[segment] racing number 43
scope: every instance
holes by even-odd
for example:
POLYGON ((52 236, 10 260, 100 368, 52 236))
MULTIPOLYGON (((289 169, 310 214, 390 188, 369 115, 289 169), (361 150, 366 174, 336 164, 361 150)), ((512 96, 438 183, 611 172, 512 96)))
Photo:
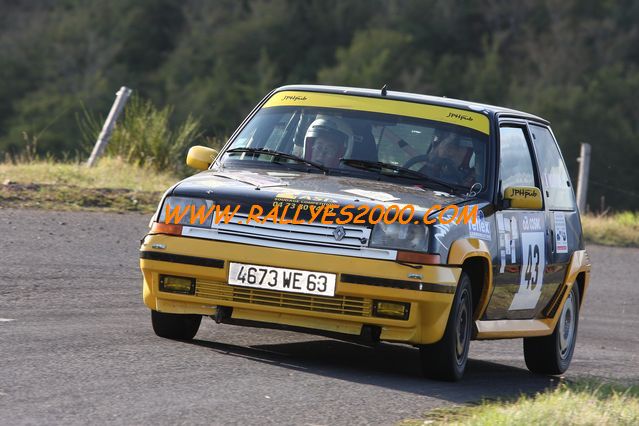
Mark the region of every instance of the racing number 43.
POLYGON ((540 252, 539 245, 535 244, 534 247, 530 244, 527 248, 528 253, 526 266, 525 271, 524 279, 527 283, 526 288, 533 291, 536 287, 538 282, 539 274, 540 252))
POLYGON ((544 232, 521 232, 522 260, 527 263, 521 266, 520 285, 518 291, 514 297, 509 310, 522 310, 535 308, 540 297, 543 283, 543 277, 545 266, 545 236, 544 232))

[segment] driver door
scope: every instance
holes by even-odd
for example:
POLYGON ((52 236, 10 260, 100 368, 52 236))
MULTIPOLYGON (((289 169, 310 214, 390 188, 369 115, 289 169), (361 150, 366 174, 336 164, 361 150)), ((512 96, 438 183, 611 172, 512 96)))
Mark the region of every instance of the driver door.
MULTIPOLYGON (((493 262, 494 291, 485 313, 484 319, 492 320, 503 319, 530 319, 535 317, 538 311, 538 306, 543 306, 553 295, 553 286, 546 285, 545 278, 546 267, 551 256, 550 245, 550 238, 544 209, 536 210, 506 208, 496 213, 498 243, 497 252, 493 262)), ((499 176, 501 197, 507 188, 524 186, 540 188, 539 177, 526 123, 508 122, 500 126, 500 165, 499 176)))

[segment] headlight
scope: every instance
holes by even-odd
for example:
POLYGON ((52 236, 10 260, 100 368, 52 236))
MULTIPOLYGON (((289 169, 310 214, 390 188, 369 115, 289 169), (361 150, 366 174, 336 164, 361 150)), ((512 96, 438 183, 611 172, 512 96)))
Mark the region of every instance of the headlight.
POLYGON ((210 228, 215 214, 214 207, 215 203, 211 200, 198 198, 180 197, 169 196, 165 198, 160 212, 160 216, 157 222, 177 225, 210 228))
POLYGON ((380 222, 374 226, 369 246, 373 247, 425 252, 428 248, 428 227, 424 224, 402 224, 395 222, 391 224, 387 224, 380 222))

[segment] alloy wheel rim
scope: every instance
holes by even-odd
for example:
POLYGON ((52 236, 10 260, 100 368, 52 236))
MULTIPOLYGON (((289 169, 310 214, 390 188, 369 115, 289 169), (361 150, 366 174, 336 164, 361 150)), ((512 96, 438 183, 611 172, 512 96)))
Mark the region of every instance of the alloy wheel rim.
POLYGON ((575 315, 576 311, 575 300, 572 293, 570 293, 564 305, 561 315, 559 325, 559 346, 561 359, 566 359, 570 352, 574 341, 575 328, 576 320, 575 315))

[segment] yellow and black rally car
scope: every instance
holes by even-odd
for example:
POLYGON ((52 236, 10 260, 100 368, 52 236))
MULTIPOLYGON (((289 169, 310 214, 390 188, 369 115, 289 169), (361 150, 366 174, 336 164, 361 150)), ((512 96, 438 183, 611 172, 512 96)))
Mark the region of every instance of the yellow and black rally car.
POLYGON ((523 112, 458 100, 383 90, 303 85, 281 87, 268 94, 241 124, 220 152, 199 145, 190 149, 186 164, 203 171, 174 185, 164 195, 140 248, 144 303, 151 309, 152 327, 158 336, 174 339, 193 339, 204 315, 222 323, 268 328, 281 328, 373 343, 380 341, 405 343, 419 347, 425 376, 456 381, 464 375, 471 339, 522 338, 526 364, 533 373, 561 374, 569 367, 575 345, 580 307, 589 283, 590 263, 584 247, 580 220, 572 187, 558 145, 546 120, 523 112))

